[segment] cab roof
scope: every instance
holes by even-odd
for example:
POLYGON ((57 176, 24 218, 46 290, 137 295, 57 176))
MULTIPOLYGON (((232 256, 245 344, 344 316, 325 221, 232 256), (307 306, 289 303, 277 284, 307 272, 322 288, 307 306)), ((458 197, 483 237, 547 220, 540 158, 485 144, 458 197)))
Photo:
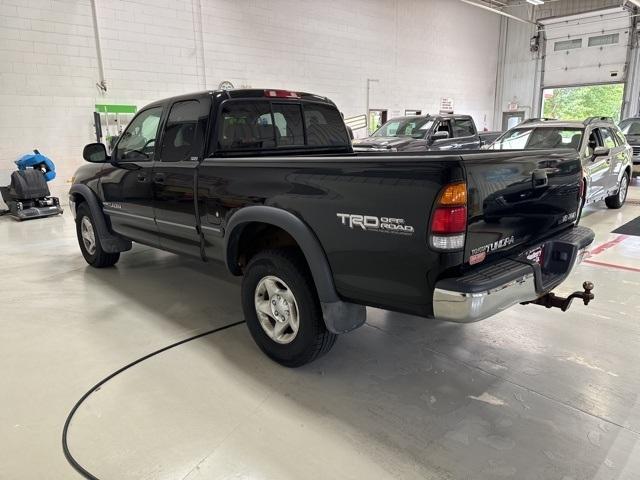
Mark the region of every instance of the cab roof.
POLYGON ((142 108, 157 106, 161 106, 178 101, 203 98, 208 97, 213 97, 220 100, 229 99, 254 98, 259 99, 276 99, 279 101, 293 100, 297 101, 304 100, 322 103, 333 106, 335 105, 331 100, 326 97, 305 92, 299 92, 290 90, 274 89, 244 89, 222 90, 218 89, 202 91, 170 97, 155 101, 146 105, 142 108))

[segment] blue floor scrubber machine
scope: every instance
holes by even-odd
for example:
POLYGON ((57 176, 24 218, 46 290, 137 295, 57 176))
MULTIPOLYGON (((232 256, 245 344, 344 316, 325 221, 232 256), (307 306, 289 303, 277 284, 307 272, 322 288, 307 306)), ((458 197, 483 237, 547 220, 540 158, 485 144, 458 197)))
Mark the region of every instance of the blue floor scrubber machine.
POLYGON ((18 220, 22 220, 46 217, 63 213, 58 197, 51 197, 47 182, 54 179, 56 175, 54 163, 47 157, 41 154, 37 149, 15 161, 18 169, 11 174, 11 180, 8 186, 0 187, 0 193, 8 208, 3 214, 7 214, 18 220))

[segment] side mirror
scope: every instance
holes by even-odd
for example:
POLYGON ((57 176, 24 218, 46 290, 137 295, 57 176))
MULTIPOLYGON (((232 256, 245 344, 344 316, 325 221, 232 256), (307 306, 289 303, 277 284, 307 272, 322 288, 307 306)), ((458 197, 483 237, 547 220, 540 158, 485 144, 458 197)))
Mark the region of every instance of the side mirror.
POLYGON ((437 131, 432 134, 431 139, 431 143, 434 143, 440 140, 445 140, 450 138, 449 136, 449 132, 445 131, 437 131))
POLYGON ((87 161, 93 163, 104 163, 108 161, 108 156, 106 151, 106 147, 101 143, 92 143, 86 145, 83 150, 83 158, 87 161))
POLYGON ((599 157, 602 156, 608 156, 610 153, 610 148, 602 147, 603 146, 599 146, 594 149, 593 154, 593 158, 599 157))

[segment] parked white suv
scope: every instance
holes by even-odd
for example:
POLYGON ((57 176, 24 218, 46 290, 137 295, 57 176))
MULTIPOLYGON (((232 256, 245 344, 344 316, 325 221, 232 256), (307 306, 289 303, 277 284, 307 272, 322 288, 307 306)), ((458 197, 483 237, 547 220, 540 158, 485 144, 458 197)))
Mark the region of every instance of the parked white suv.
POLYGON ((582 207, 586 204, 605 199, 607 207, 614 209, 620 208, 625 203, 632 169, 632 148, 627 142, 623 134, 610 117, 590 117, 583 122, 575 121, 565 121, 542 118, 530 119, 509 130, 495 140, 487 149, 502 150, 572 148, 580 153, 584 172, 583 201, 582 207))

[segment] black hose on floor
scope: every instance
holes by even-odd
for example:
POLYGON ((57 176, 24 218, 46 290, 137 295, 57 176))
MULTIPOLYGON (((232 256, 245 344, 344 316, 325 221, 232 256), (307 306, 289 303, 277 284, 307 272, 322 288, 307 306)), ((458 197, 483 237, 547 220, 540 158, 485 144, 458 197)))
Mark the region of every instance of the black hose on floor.
POLYGON ((85 478, 91 480, 99 480, 99 478, 92 474, 81 465, 73 456, 69 449, 67 438, 70 424, 77 410, 91 394, 95 392, 106 383, 121 373, 134 366, 154 356, 173 348, 208 335, 216 333, 244 323, 244 321, 239 321, 207 331, 177 342, 164 347, 137 359, 112 373, 100 381, 89 390, 78 400, 69 413, 65 421, 62 433, 62 445, 64 454, 67 460, 72 467, 85 478))

